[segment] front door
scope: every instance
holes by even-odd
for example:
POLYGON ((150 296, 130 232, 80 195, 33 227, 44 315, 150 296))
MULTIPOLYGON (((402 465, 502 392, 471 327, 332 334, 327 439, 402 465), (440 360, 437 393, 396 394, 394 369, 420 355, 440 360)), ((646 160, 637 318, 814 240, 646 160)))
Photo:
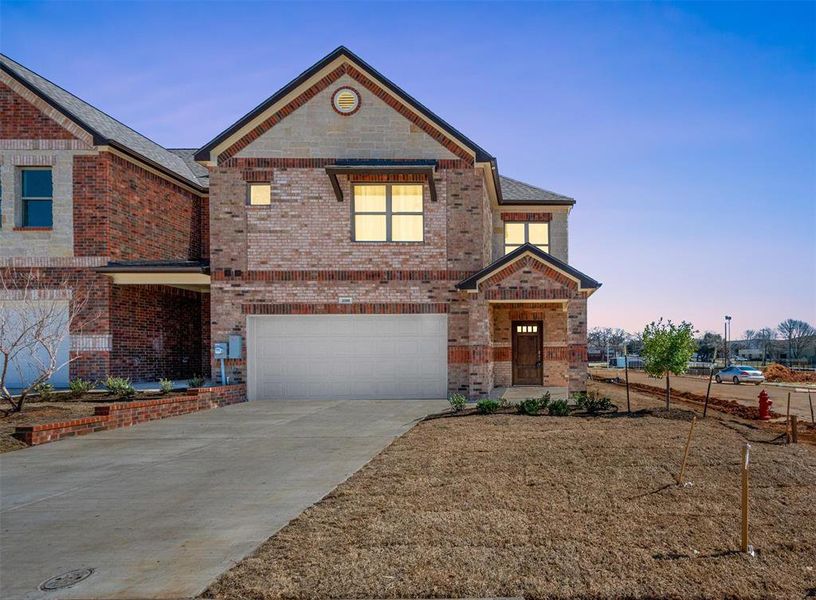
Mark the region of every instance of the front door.
POLYGON ((542 385, 543 375, 541 355, 542 351, 542 327, 541 322, 513 322, 512 348, 513 354, 513 385, 542 385))

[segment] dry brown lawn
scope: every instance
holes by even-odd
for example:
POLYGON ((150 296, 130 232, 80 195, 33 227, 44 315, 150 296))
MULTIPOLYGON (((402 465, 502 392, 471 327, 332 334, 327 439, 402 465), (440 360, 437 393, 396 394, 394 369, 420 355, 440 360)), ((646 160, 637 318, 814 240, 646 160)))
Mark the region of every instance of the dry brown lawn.
POLYGON ((502 596, 533 598, 707 598, 802 599, 816 589, 816 450, 811 446, 770 444, 771 434, 736 423, 709 418, 696 427, 687 470, 691 486, 679 487, 674 483, 689 426, 689 413, 677 410, 667 414, 645 411, 637 417, 526 417, 507 414, 442 418, 421 422, 318 504, 305 512, 211 586, 203 596, 221 599, 313 598, 448 598, 502 596), (741 447, 747 438, 752 442, 751 497, 752 541, 758 552, 755 558, 739 553, 739 467, 741 447))

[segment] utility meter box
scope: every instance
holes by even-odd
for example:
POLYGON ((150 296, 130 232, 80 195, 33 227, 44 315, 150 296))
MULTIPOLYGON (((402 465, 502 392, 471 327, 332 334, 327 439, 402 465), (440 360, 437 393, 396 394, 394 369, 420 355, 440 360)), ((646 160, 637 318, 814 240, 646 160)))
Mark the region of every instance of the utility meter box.
POLYGON ((214 348, 213 355, 214 353, 214 358, 219 360, 227 358, 228 344, 223 342, 222 342, 220 343, 215 343, 214 348))
POLYGON ((227 358, 232 359, 238 359, 242 358, 242 336, 238 335, 229 335, 228 351, 227 358))

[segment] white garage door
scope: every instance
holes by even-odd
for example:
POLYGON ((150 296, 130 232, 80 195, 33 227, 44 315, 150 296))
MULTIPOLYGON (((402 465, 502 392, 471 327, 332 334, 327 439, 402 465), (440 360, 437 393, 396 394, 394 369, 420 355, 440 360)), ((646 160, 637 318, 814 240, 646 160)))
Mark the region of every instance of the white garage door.
MULTIPOLYGON (((4 346, 11 347, 10 341, 18 338, 23 330, 34 329, 37 324, 49 326, 49 331, 55 332, 46 336, 50 341, 48 349, 56 351, 56 365, 60 367, 49 380, 55 387, 62 388, 67 387, 69 376, 68 364, 70 347, 70 338, 67 332, 68 322, 67 303, 62 301, 45 301, 27 300, 23 301, 3 300, 0 303, 0 338, 4 346), (58 343, 56 348, 51 348, 51 343, 58 343), (57 310, 52 309, 56 303, 57 310)), ((9 366, 6 377, 6 387, 13 389, 25 388, 39 376, 50 362, 49 353, 42 345, 17 344, 13 346, 24 349, 16 353, 9 366)), ((4 357, 0 357, 0 370, 4 365, 4 357)))
POLYGON ((438 314, 423 315, 320 315, 250 316, 247 323, 248 395, 250 399, 381 399, 404 398, 445 398, 447 388, 447 316, 438 314))

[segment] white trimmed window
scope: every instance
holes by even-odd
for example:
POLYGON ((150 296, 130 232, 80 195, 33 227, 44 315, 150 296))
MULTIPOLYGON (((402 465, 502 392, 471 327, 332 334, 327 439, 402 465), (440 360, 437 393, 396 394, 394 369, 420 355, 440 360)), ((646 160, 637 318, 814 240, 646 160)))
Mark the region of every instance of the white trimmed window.
POLYGON ((422 242, 424 238, 423 189, 422 184, 394 184, 357 184, 353 185, 352 230, 352 240, 360 242, 422 242))
POLYGON ((507 254, 524 244, 529 243, 548 253, 549 251, 549 223, 545 222, 506 222, 504 225, 504 253, 507 254))

